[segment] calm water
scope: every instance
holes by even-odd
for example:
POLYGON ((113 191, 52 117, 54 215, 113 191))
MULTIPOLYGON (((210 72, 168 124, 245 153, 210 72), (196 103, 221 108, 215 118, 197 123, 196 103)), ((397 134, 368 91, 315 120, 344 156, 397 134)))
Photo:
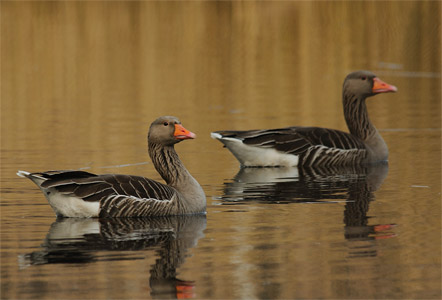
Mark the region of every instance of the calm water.
POLYGON ((438 1, 277 2, 1 2, 1 298, 90 299, 190 298, 237 299, 344 298, 441 299, 441 5, 438 1), (141 175, 160 180, 146 153, 146 132, 151 121, 161 115, 175 115, 199 137, 176 146, 181 158, 205 189, 208 205, 207 216, 122 220, 56 219, 43 194, 29 181, 15 175, 17 170, 85 169, 97 173, 121 173, 141 175), (359 69, 371 69, 383 80, 398 87, 399 93, 380 95, 368 100, 370 116, 390 148, 390 164, 363 168, 335 169, 241 169, 233 156, 208 134, 213 130, 267 128, 294 125, 314 125, 346 130, 341 107, 341 86, 346 73, 359 69))

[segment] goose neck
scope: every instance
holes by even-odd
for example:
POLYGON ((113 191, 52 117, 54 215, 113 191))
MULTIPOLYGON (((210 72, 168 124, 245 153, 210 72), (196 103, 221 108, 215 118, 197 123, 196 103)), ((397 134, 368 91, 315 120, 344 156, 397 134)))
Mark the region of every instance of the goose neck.
POLYGON ((152 143, 149 143, 149 153, 155 168, 168 185, 176 189, 180 199, 178 204, 181 208, 181 213, 201 213, 205 212, 206 206, 206 200, 204 192, 200 185, 187 170, 179 158, 173 146, 165 146, 152 143))
POLYGON ((159 144, 153 143, 149 143, 149 154, 154 165, 156 170, 166 182, 169 185, 174 185, 178 182, 182 180, 188 173, 185 167, 181 161, 173 146, 164 146, 159 144))
POLYGON ((348 94, 344 94, 343 99, 344 114, 347 125, 349 130, 351 134, 365 141, 372 136, 377 133, 377 129, 375 127, 371 122, 369 118, 367 109, 366 104, 366 97, 358 97, 355 95, 348 94))

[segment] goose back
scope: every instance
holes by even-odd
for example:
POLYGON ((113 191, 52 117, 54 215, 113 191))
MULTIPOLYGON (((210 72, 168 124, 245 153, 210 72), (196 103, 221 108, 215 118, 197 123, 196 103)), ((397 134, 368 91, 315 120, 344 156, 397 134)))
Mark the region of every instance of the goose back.
MULTIPOLYGON (((297 158, 297 164, 308 166, 341 164, 340 165, 359 163, 366 158, 367 152, 365 144, 358 138, 348 133, 342 131, 317 127, 288 127, 279 129, 263 130, 239 131, 218 131, 214 133, 222 137, 220 141, 228 145, 231 141, 236 140, 247 146, 274 149, 279 152, 289 155, 295 155, 297 158)), ((247 166, 247 162, 242 164, 247 166)))
POLYGON ((357 71, 349 74, 344 81, 342 96, 343 100, 344 116, 350 133, 332 129, 316 127, 290 127, 275 129, 240 131, 217 131, 211 133, 212 138, 217 139, 221 142, 230 150, 243 166, 255 166, 259 167, 276 166, 313 166, 350 165, 381 162, 388 160, 388 148, 378 131, 369 119, 365 101, 367 97, 373 96, 380 93, 396 92, 397 88, 382 81, 369 71, 357 71))
POLYGON ((99 203, 99 217, 124 217, 158 215, 170 215, 178 213, 177 209, 177 205, 173 205, 177 197, 177 191, 166 185, 144 177, 140 176, 116 174, 108 174, 98 175, 82 171, 50 171, 41 173, 32 173, 28 175, 31 179, 38 178, 43 181, 40 185, 41 189, 45 191, 49 201, 51 201, 52 194, 56 193, 64 196, 81 198, 83 201, 90 202, 99 203))
POLYGON ((34 173, 19 171, 17 175, 31 179, 43 192, 57 215, 67 217, 135 217, 164 216, 205 213, 206 201, 204 191, 183 165, 175 151, 174 145, 185 139, 192 139, 197 136, 183 127, 177 117, 165 116, 157 119, 151 124, 148 135, 149 152, 155 167, 168 185, 144 177, 132 175, 110 174, 98 175, 83 171, 53 171, 34 173), (165 159, 156 159, 161 156, 165 159))

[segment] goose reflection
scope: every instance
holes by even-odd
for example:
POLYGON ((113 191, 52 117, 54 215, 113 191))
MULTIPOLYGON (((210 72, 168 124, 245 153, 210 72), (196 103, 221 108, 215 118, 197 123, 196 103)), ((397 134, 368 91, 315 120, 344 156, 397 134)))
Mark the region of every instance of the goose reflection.
POLYGON ((177 270, 185 261, 188 249, 196 246, 199 239, 204 236, 203 232, 206 226, 206 215, 195 215, 193 216, 185 216, 146 218, 81 219, 73 218, 65 218, 57 219, 51 226, 42 246, 43 250, 26 254, 20 257, 20 266, 24 268, 32 265, 53 264, 86 263, 105 260, 144 259, 140 254, 136 257, 98 254, 97 251, 127 251, 156 250, 160 256, 150 270, 150 278, 151 296, 156 297, 165 297, 169 298, 192 297, 194 288, 194 282, 177 279, 177 270))
MULTIPOLYGON (((277 204, 300 203, 334 203, 345 202, 344 217, 344 238, 351 241, 363 241, 393 237, 395 235, 388 231, 395 225, 391 224, 384 224, 368 225, 369 216, 367 216, 370 202, 374 200, 374 192, 379 189, 388 173, 388 163, 376 164, 378 165, 328 168, 241 168, 232 181, 224 183, 224 193, 221 199, 223 205, 233 205, 252 201, 256 202, 277 204)), ((350 251, 350 257, 367 256, 375 255, 375 252, 369 252, 365 250, 350 251)))

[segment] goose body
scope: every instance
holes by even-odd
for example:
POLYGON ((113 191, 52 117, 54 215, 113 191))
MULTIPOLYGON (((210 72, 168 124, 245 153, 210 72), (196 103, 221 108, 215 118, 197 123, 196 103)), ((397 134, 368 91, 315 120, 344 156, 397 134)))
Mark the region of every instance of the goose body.
POLYGON ((344 81, 343 90, 343 103, 345 119, 350 132, 348 133, 338 130, 316 127, 304 127, 298 126, 274 129, 239 131, 217 131, 211 133, 212 138, 219 140, 227 147, 243 166, 250 167, 305 166, 328 166, 335 165, 340 166, 366 164, 374 163, 388 160, 388 148, 378 131, 369 119, 365 101, 367 97, 373 96, 380 93, 396 92, 398 88, 382 81, 369 71, 358 71, 349 74, 344 81))
POLYGON ((98 175, 82 171, 52 171, 37 173, 31 173, 24 171, 18 171, 17 175, 29 178, 41 189, 57 216, 68 217, 139 217, 180 215, 205 213, 206 205, 206 200, 204 192, 200 185, 190 174, 180 160, 173 145, 185 139, 196 138, 194 134, 183 127, 176 117, 165 116, 157 119, 151 124, 148 135, 149 153, 155 167, 167 184, 162 183, 140 176, 113 174, 98 175))

